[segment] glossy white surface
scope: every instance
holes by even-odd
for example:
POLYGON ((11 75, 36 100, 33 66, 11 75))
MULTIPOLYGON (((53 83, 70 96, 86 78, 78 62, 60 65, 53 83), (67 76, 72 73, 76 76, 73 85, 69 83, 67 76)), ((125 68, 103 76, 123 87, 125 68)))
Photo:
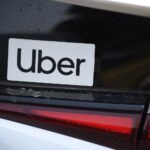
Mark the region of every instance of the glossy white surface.
POLYGON ((52 132, 34 127, 11 121, 9 121, 4 119, 0 119, 0 149, 3 150, 110 150, 109 148, 81 140, 67 136, 52 132))
POLYGON ((56 1, 66 2, 72 4, 76 4, 78 5, 85 6, 93 8, 108 10, 113 11, 125 13, 130 14, 138 15, 143 16, 150 17, 150 1, 148 0, 58 0, 56 1))

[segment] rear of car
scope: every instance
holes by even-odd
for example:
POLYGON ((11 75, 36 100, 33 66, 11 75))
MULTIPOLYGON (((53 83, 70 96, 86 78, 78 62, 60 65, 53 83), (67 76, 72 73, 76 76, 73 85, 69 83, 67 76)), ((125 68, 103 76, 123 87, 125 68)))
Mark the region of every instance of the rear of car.
POLYGON ((148 150, 150 146, 150 131, 149 116, 150 110, 149 106, 150 70, 150 35, 149 4, 143 5, 137 3, 129 3, 114 1, 83 1, 73 0, 69 1, 29 0, 17 0, 13 1, 7 0, 1 0, 0 5, 0 83, 0 149, 5 150, 24 150, 29 149, 46 150, 50 149, 59 150, 107 150, 111 149, 124 150, 148 150))

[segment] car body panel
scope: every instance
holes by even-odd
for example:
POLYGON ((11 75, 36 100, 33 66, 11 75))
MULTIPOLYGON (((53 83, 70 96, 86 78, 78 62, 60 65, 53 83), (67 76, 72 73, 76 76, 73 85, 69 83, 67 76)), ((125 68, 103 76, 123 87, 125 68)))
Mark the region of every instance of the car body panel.
POLYGON ((51 149, 60 150, 84 150, 82 149, 91 150, 111 150, 111 149, 106 147, 95 144, 81 140, 67 136, 52 132, 48 131, 38 128, 19 123, 11 121, 4 119, 0 119, 0 141, 1 149, 6 150, 21 150, 19 149, 26 150, 34 150, 32 149, 41 150, 47 150, 51 149))
POLYGON ((150 17, 150 3, 149 1, 135 0, 59 0, 57 1, 66 2, 71 4, 75 4, 77 5, 89 7, 98 9, 102 9, 112 11, 124 13, 136 15, 150 17))

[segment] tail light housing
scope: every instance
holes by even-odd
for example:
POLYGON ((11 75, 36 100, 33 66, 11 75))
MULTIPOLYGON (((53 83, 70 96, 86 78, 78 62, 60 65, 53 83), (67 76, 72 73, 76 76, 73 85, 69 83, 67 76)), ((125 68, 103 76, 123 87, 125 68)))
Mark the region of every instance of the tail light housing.
POLYGON ((40 105, 18 104, 9 103, 1 102, 0 105, 0 117, 19 122, 34 126, 48 130, 63 134, 81 139, 95 143, 115 149, 119 149, 123 150, 130 149, 134 149, 134 146, 137 132, 142 112, 138 111, 137 112, 131 111, 119 111, 108 109, 87 109, 63 107, 57 107, 40 105))

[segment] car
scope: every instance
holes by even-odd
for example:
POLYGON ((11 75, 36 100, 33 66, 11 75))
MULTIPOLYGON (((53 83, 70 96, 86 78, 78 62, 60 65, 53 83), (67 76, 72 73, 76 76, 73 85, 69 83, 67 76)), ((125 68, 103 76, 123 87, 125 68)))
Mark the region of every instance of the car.
POLYGON ((150 92, 150 3, 142 1, 115 0, 59 0, 55 1, 45 0, 1 0, 0 3, 0 105, 0 150, 7 150, 92 150, 149 150, 150 144, 150 106, 149 102, 150 92))

